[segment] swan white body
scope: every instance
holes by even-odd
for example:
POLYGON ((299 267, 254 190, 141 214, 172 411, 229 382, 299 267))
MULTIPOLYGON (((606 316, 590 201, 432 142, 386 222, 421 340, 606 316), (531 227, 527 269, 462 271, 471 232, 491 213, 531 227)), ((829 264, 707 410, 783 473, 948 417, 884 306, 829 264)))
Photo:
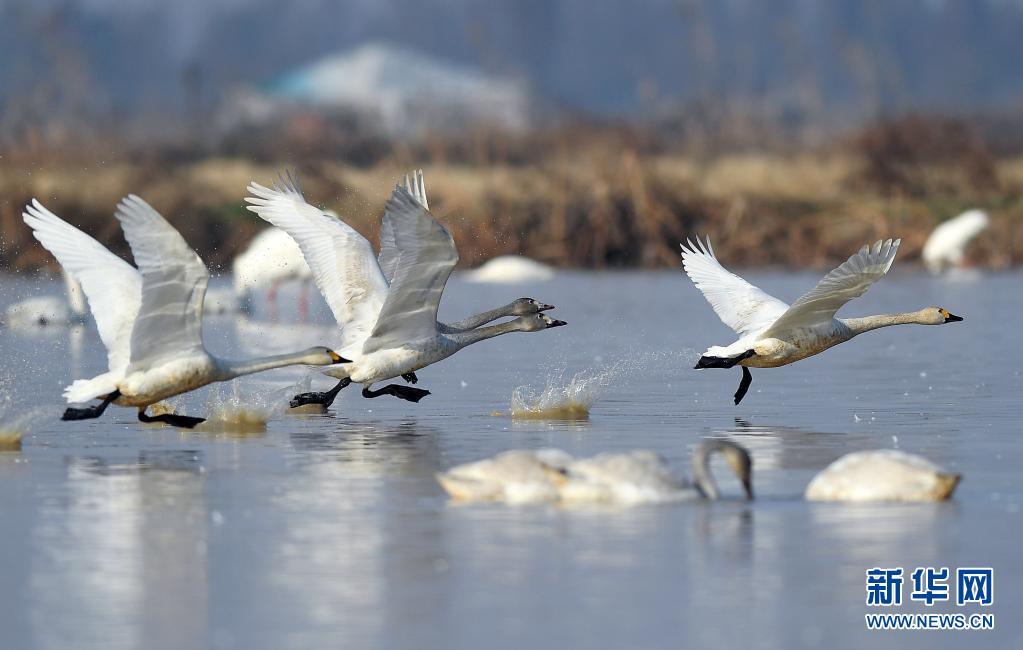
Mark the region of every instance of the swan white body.
POLYGON ((305 260, 299 247, 287 233, 278 228, 267 228, 255 236, 247 248, 233 260, 232 271, 236 295, 243 296, 258 288, 270 288, 285 281, 294 280, 309 281, 312 277, 312 272, 305 260))
POLYGON ((922 258, 927 269, 933 273, 939 273, 947 269, 962 266, 968 244, 989 226, 990 221, 988 216, 984 211, 973 209, 963 213, 938 225, 929 236, 922 250, 922 258))
POLYGON ((250 184, 249 210, 293 236, 307 259, 315 281, 342 330, 341 354, 354 361, 343 368, 329 368, 324 374, 362 384, 367 390, 373 383, 402 376, 442 360, 469 344, 511 331, 532 331, 565 324, 537 313, 551 307, 534 302, 537 312, 496 326, 474 329, 479 325, 507 314, 518 302, 450 326, 437 321, 437 312, 444 286, 459 257, 450 233, 431 216, 420 171, 414 183, 406 177, 406 187, 397 186, 387 203, 381 229, 381 250, 377 259, 368 241, 345 223, 308 204, 292 179, 283 179, 274 190, 255 183, 250 184))
POLYGON ((751 382, 747 367, 768 368, 786 365, 816 354, 870 330, 898 324, 917 324, 934 325, 963 320, 941 308, 929 307, 915 312, 844 319, 836 318, 837 311, 851 300, 862 295, 891 268, 901 240, 878 241, 872 246, 866 246, 824 277, 814 288, 789 305, 757 288, 719 265, 709 240, 681 246, 684 269, 711 305, 721 320, 739 335, 739 339, 728 346, 710 346, 695 368, 743 366, 743 380, 735 397, 737 405, 751 382))
POLYGON ((65 271, 63 277, 65 286, 66 298, 55 296, 36 296, 25 299, 8 306, 5 311, 5 323, 10 327, 16 329, 78 324, 84 322, 88 313, 84 297, 80 285, 65 271))
POLYGON ((651 451, 639 450, 622 453, 605 453, 589 458, 577 459, 558 449, 514 450, 499 454, 493 458, 457 466, 437 475, 437 479, 452 498, 462 501, 499 501, 518 504, 528 503, 601 504, 629 505, 718 498, 718 491, 708 469, 710 454, 721 453, 740 479, 748 498, 752 498, 751 476, 752 466, 748 453, 740 446, 725 440, 707 440, 699 446, 693 456, 694 478, 693 483, 673 473, 663 459, 651 451))
POLYGON ((554 277, 554 270, 549 266, 523 256, 513 255, 504 255, 491 259, 476 269, 466 272, 462 277, 469 281, 480 283, 515 283, 548 281, 554 277))
POLYGON ((63 393, 69 403, 81 403, 98 397, 106 400, 99 412, 110 402, 143 408, 156 402, 214 382, 285 365, 300 364, 324 365, 339 362, 340 357, 326 348, 312 348, 301 353, 236 362, 213 358, 202 344, 202 310, 209 274, 204 264, 176 230, 142 199, 130 195, 119 204, 116 215, 135 258, 138 270, 116 256, 91 237, 57 217, 34 199, 22 215, 36 238, 82 286, 108 354, 108 371, 94 378, 77 380, 63 393))
POLYGON ((815 476, 809 484, 805 493, 806 499, 814 501, 874 502, 881 501, 910 502, 939 501, 948 499, 961 479, 960 475, 947 472, 922 457, 895 450, 875 450, 850 453, 837 460, 815 476))

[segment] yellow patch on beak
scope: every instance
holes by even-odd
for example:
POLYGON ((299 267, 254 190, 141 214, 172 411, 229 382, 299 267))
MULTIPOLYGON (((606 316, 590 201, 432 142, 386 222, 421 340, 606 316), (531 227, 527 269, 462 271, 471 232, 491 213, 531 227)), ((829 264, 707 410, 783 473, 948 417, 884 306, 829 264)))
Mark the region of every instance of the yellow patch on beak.
POLYGON ((948 319, 950 315, 950 314, 946 309, 942 308, 939 311, 943 318, 948 319))
POLYGON ((331 350, 329 351, 329 355, 331 359, 334 364, 345 362, 346 360, 339 355, 335 352, 331 350))

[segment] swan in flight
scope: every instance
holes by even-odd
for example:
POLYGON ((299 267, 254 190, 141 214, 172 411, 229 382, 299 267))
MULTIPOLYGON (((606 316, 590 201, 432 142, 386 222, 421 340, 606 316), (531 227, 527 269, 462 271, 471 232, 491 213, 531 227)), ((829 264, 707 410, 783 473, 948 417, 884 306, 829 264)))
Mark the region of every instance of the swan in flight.
POLYGON ((702 499, 717 500, 720 494, 709 468, 711 455, 720 454, 739 479, 747 498, 752 500, 752 462, 748 453, 742 446, 726 440, 708 438, 698 446, 693 456, 693 481, 675 475, 661 458, 651 451, 639 450, 623 453, 604 453, 590 458, 576 459, 561 450, 553 449, 507 451, 492 458, 457 466, 437 475, 438 482, 453 499, 461 501, 499 501, 511 503, 560 503, 571 504, 594 503, 627 505, 702 499))
POLYGON ((815 476, 808 485, 805 494, 807 500, 818 501, 876 502, 881 501, 912 502, 948 500, 961 479, 961 475, 947 472, 924 458, 896 450, 887 449, 851 453, 841 457, 815 476))
POLYGON ((748 367, 767 368, 783 366, 816 354, 865 332, 887 326, 905 324, 939 325, 964 320, 940 307, 927 307, 915 312, 841 319, 835 317, 836 312, 849 301, 864 294, 871 285, 885 275, 893 262, 901 240, 877 241, 873 247, 866 246, 824 277, 813 289, 799 298, 790 306, 726 270, 716 259, 709 238, 703 243, 682 245, 683 266, 687 274, 701 291, 721 320, 739 335, 739 340, 727 346, 712 346, 702 355, 695 368, 730 368, 741 364, 743 377, 733 399, 737 406, 753 381, 748 367))
POLYGON ((94 378, 76 380, 64 392, 65 399, 72 404, 101 398, 99 405, 83 408, 67 408, 62 420, 98 418, 111 403, 138 408, 138 419, 143 422, 162 422, 191 429, 204 419, 173 414, 146 415, 149 404, 216 382, 287 365, 329 365, 347 361, 328 348, 316 347, 297 353, 239 361, 215 358, 205 350, 202 340, 202 310, 209 273, 202 261, 181 236, 161 215, 138 197, 131 195, 121 201, 115 213, 136 261, 137 270, 89 236, 64 221, 34 199, 22 216, 42 245, 55 256, 67 273, 81 283, 108 354, 108 371, 94 378))
POLYGON ((14 329, 26 329, 59 325, 73 325, 84 323, 88 314, 84 297, 80 285, 65 271, 63 277, 65 287, 66 299, 58 296, 37 296, 24 299, 8 306, 5 311, 5 324, 14 329))
POLYGON ((269 287, 267 299, 276 311, 278 289, 282 283, 293 280, 302 281, 299 309, 303 320, 307 315, 308 309, 307 292, 312 273, 295 241, 284 231, 273 226, 258 233, 243 252, 236 256, 232 264, 232 271, 235 293, 245 305, 256 288, 269 287))
POLYGON ((983 210, 973 209, 963 213, 938 225, 929 236, 922 250, 922 258, 928 270, 932 273, 940 273, 947 268, 954 268, 962 265, 967 247, 971 241, 989 226, 989 217, 983 210))
POLYGON ((290 402, 293 407, 314 403, 329 406, 340 390, 353 382, 363 384, 362 395, 371 399, 385 394, 418 403, 429 391, 392 383, 373 391, 372 384, 397 377, 416 384, 415 371, 444 359, 467 346, 492 337, 516 331, 529 332, 565 325, 564 321, 552 319, 542 313, 553 306, 527 298, 450 325, 437 322, 437 311, 445 285, 459 257, 451 235, 429 212, 421 170, 413 180, 406 177, 405 186, 397 186, 386 204, 381 230, 381 249, 377 259, 368 241, 348 225, 307 203, 293 177, 282 177, 273 190, 254 182, 249 185, 248 208, 270 223, 285 230, 296 240, 313 272, 314 279, 342 330, 341 354, 354 362, 323 372, 340 380, 331 391, 299 394, 290 402), (480 326, 510 314, 516 319, 487 327, 480 326))

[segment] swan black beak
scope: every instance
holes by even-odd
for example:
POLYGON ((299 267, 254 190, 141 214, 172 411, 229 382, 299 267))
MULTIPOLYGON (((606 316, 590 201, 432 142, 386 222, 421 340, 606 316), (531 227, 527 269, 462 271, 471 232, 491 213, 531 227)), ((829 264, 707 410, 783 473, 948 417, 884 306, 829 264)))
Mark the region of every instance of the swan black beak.
POLYGON ((556 307, 555 306, 550 304, 544 303, 539 303, 539 312, 543 312, 545 311, 552 310, 556 307))
POLYGON ((333 351, 329 351, 329 355, 333 364, 346 363, 351 363, 351 360, 343 357, 339 355, 333 351))
POLYGON ((959 322, 964 320, 965 318, 949 313, 945 317, 945 323, 955 322, 959 322))
POLYGON ((564 320, 552 319, 547 325, 547 328, 560 327, 568 324, 564 320))

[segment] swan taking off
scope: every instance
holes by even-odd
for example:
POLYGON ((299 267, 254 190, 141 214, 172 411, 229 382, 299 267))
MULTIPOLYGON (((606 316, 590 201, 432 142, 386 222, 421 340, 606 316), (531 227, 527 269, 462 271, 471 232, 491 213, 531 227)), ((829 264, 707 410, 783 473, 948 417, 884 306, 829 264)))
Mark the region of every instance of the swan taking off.
POLYGON ((875 450, 851 453, 841 457, 815 476, 806 489, 805 496, 807 500, 819 501, 874 502, 880 501, 909 502, 941 501, 950 498, 962 475, 947 472, 922 457, 895 450, 875 450))
POLYGON ((938 225, 929 236, 922 251, 922 258, 928 270, 932 273, 939 273, 946 269, 958 267, 962 265, 967 247, 971 241, 989 226, 989 217, 984 211, 973 209, 963 213, 938 225))
POLYGON ((256 235, 245 250, 234 258, 232 269, 235 294, 244 302, 256 288, 269 287, 267 298, 275 309, 278 289, 282 283, 292 280, 298 280, 303 283, 300 301, 300 310, 304 318, 308 308, 307 299, 308 284, 312 277, 312 273, 295 241, 285 232, 278 228, 267 228, 256 235))
POLYGON ((605 453, 590 458, 576 459, 561 450, 552 449, 507 451, 492 458, 458 466, 437 475, 437 479, 452 498, 461 501, 500 501, 510 503, 588 503, 628 505, 701 499, 718 499, 719 492, 709 469, 709 458, 719 452, 740 481, 747 498, 752 499, 752 462, 747 451, 741 446, 726 440, 712 439, 701 442, 693 456, 693 482, 675 475, 661 458, 652 452, 644 450, 621 453, 605 453))
POLYGON ((149 405, 208 384, 287 365, 328 365, 347 361, 331 350, 319 346, 298 353, 241 361, 220 360, 206 352, 202 340, 202 309, 209 274, 203 262, 169 223, 143 200, 131 194, 119 203, 116 214, 139 269, 134 268, 105 248, 101 243, 65 222, 34 200, 22 214, 37 240, 56 257, 66 272, 81 283, 108 355, 109 371, 93 378, 74 381, 63 393, 69 403, 81 403, 99 397, 101 404, 85 408, 68 408, 61 419, 70 420, 100 417, 110 403, 138 407, 138 419, 144 422, 159 421, 182 427, 193 427, 204 419, 167 413, 151 416, 144 413, 149 405))
POLYGON ((836 312, 849 301, 864 294, 871 285, 885 275, 893 262, 901 240, 877 241, 873 247, 866 246, 824 277, 813 289, 799 298, 790 306, 726 270, 716 259, 708 237, 705 244, 699 241, 681 246, 684 269, 722 321, 739 335, 739 340, 727 346, 711 346, 701 357, 695 368, 729 368, 742 365, 742 379, 733 400, 737 406, 753 381, 748 367, 766 368, 783 366, 816 354, 865 332, 887 326, 903 324, 939 325, 964 320, 939 307, 929 307, 913 312, 844 319, 835 318, 836 312))
POLYGON ((293 407, 314 403, 329 406, 341 389, 354 382, 363 384, 362 396, 370 399, 386 394, 416 403, 430 392, 393 383, 373 391, 372 384, 397 377, 416 384, 415 371, 437 362, 474 343, 512 331, 538 331, 566 324, 540 313, 553 307, 527 298, 450 325, 437 322, 437 311, 445 285, 459 258, 451 235, 429 212, 421 170, 413 181, 406 176, 405 187, 397 186, 386 204, 382 225, 379 258, 375 257, 370 243, 347 224, 307 203, 293 177, 282 178, 273 190, 253 182, 249 187, 249 209, 294 237, 313 272, 314 279, 342 330, 341 353, 354 362, 325 372, 340 381, 331 391, 299 394, 290 402, 293 407), (514 320, 484 328, 480 325, 508 315, 518 315, 514 320))

